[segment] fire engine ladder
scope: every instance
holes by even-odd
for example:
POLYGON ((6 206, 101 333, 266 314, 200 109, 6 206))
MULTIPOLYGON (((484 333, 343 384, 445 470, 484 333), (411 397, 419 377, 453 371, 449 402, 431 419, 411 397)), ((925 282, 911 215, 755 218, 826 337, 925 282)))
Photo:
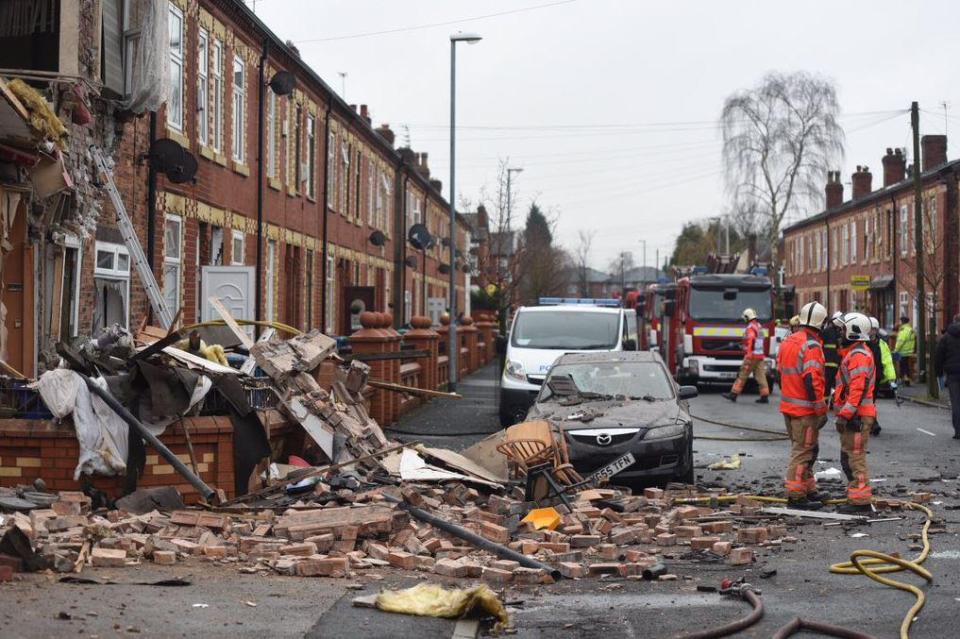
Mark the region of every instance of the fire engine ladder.
POLYGON ((105 187, 117 214, 117 221, 119 229, 150 303, 156 317, 164 328, 172 328, 174 318, 161 292, 157 281, 148 263, 113 178, 112 170, 108 167, 106 161, 99 149, 92 146, 90 150, 99 172, 104 176, 105 187))

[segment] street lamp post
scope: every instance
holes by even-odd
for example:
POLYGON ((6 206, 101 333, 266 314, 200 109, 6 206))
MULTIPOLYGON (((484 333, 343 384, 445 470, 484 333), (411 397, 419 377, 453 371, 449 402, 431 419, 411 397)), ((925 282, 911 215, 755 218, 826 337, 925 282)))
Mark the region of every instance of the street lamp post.
POLYGON ((450 253, 449 290, 449 318, 450 316, 448 351, 448 391, 454 392, 458 376, 458 339, 456 325, 456 280, 455 257, 456 251, 455 158, 456 50, 456 43, 463 42, 474 45, 482 39, 478 34, 461 32, 450 36, 451 52, 450 107, 450 174, 449 207, 449 249, 450 253))

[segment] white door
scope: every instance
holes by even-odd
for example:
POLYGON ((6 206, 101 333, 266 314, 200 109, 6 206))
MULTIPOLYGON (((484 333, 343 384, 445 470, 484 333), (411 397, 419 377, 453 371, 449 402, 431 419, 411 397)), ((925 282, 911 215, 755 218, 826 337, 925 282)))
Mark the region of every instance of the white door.
MULTIPOLYGON (((221 319, 219 314, 215 311, 208 301, 210 297, 217 297, 235 319, 255 319, 254 314, 255 267, 250 266, 202 266, 202 310, 201 317, 202 321, 221 319)), ((253 327, 247 327, 248 333, 253 334, 253 327)))

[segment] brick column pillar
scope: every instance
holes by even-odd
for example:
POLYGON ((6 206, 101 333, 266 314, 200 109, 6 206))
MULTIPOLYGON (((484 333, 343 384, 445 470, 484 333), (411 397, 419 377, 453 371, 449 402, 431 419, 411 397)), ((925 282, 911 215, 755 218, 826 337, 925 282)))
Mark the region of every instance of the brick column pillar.
POLYGON ((465 316, 462 320, 462 324, 457 328, 462 334, 462 341, 466 351, 465 366, 468 373, 478 369, 480 365, 480 354, 478 350, 479 334, 478 328, 474 324, 474 319, 470 316, 465 316))
POLYGON ((449 359, 447 351, 449 347, 449 326, 450 320, 448 314, 442 314, 440 320, 442 325, 436 329, 440 339, 438 343, 439 348, 438 365, 437 389, 447 389, 449 382, 449 359))
MULTIPOLYGON (((402 337, 393 326, 394 317, 390 312, 379 313, 380 319, 379 327, 381 331, 389 341, 387 347, 387 352, 399 355, 401 348, 402 337)), ((388 408, 385 414, 386 421, 380 423, 385 426, 391 424, 397 420, 401 411, 401 395, 395 392, 385 391, 385 397, 388 408)), ((401 377, 400 373, 402 362, 400 357, 383 361, 385 376, 384 380, 393 383, 401 383, 401 377)))
MULTIPOLYGON (((360 320, 362 328, 353 333, 349 338, 354 355, 389 353, 391 345, 399 343, 381 329, 384 314, 366 311, 360 314, 360 320)), ((391 391, 376 389, 372 395, 370 411, 370 415, 382 425, 387 425, 386 419, 390 416, 389 411, 391 391)), ((370 377, 377 380, 392 382, 397 380, 390 378, 390 360, 376 360, 367 362, 370 367, 370 377)))
POLYGON ((496 324, 491 318, 489 312, 483 311, 475 314, 477 320, 475 323, 479 331, 481 336, 480 340, 483 344, 482 351, 482 360, 481 365, 485 365, 491 362, 495 358, 496 340, 496 324))
POLYGON ((410 322, 413 328, 404 335, 404 341, 416 350, 424 350, 429 352, 428 356, 415 359, 421 365, 421 387, 430 390, 435 390, 439 387, 438 373, 438 363, 440 335, 432 329, 430 317, 414 316, 410 322))

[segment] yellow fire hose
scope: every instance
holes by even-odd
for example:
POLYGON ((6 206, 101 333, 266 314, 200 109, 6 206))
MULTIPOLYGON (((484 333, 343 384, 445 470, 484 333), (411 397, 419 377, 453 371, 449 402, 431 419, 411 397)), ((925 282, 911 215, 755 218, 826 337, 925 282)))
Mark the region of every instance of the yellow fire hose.
MULTIPOLYGON (((917 599, 904 617, 900 627, 899 639, 909 639, 909 629, 914 619, 925 604, 925 594, 919 587, 882 576, 882 574, 907 570, 922 577, 930 584, 933 580, 933 575, 920 565, 927 559, 930 551, 929 531, 934 515, 928 507, 912 502, 904 502, 907 508, 923 512, 927 516, 921 532, 923 549, 914 560, 907 560, 874 550, 860 549, 852 551, 850 561, 833 564, 829 569, 830 573, 851 575, 862 574, 879 583, 900 590, 912 593, 917 599)), ((714 500, 720 503, 736 502, 738 495, 724 495, 715 497, 682 498, 673 501, 678 504, 707 504, 714 500)), ((763 503, 787 503, 786 499, 782 498, 747 494, 746 498, 763 503)), ((824 500, 827 505, 846 503, 846 499, 824 500)))

